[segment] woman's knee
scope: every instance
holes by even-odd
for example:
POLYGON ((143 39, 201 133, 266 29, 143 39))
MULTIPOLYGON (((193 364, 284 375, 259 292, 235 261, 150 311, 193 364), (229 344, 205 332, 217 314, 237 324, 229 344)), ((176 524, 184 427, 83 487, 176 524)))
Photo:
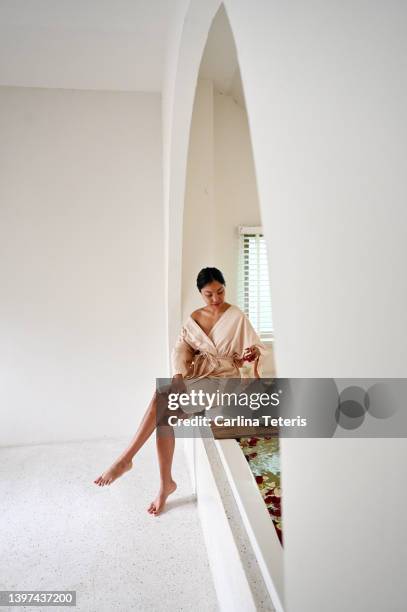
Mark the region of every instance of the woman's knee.
POLYGON ((156 432, 157 438, 174 438, 175 436, 174 430, 172 426, 168 424, 159 424, 156 429, 156 432))

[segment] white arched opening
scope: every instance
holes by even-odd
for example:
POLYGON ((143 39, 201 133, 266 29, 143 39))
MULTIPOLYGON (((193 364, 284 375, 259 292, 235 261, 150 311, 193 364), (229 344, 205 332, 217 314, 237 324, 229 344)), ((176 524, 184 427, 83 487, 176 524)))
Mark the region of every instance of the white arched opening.
MULTIPOLYGON (((407 50, 403 28, 407 7, 395 1, 385 5, 378 1, 354 4, 314 2, 305 4, 299 0, 287 5, 260 0, 224 0, 235 40, 245 93, 262 221, 268 242, 272 287, 273 318, 276 331, 276 361, 280 377, 405 377, 407 322, 404 311, 407 290, 404 263, 407 257, 405 235, 405 140, 400 138, 407 98, 407 84, 403 62, 407 50)), ((405 566, 406 534, 402 509, 406 503, 403 470, 406 460, 406 439, 364 440, 284 440, 283 449, 286 601, 288 611, 330 608, 334 612, 353 606, 359 610, 402 609, 407 595, 402 573, 396 569, 405 566), (381 506, 370 498, 378 483, 384 483, 387 499, 385 525, 381 506)), ((220 2, 191 0, 179 36, 172 89, 167 95, 163 119, 167 128, 166 153, 166 193, 169 345, 173 343, 181 323, 182 226, 189 134, 196 82, 206 39, 220 2)))

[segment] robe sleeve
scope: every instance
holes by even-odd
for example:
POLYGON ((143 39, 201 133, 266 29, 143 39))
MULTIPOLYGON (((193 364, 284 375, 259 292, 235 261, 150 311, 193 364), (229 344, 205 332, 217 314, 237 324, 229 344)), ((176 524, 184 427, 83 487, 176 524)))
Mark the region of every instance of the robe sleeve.
MULTIPOLYGON (((268 352, 268 350, 264 343, 261 340, 257 333, 254 329, 251 323, 246 314, 243 313, 243 332, 242 337, 243 343, 242 356, 245 349, 255 346, 259 349, 260 353, 257 363, 257 367, 260 378, 262 375, 264 359, 268 352)), ((253 368, 255 362, 252 362, 253 368)))
POLYGON ((186 340, 186 328, 183 326, 172 351, 171 357, 172 367, 172 375, 181 374, 185 377, 188 371, 196 351, 186 340))

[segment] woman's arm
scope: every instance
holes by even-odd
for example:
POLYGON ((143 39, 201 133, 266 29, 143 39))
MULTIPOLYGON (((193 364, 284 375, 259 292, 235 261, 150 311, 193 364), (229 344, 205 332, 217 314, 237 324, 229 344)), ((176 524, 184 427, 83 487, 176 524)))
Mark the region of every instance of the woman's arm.
POLYGON ((186 341, 186 331, 185 327, 182 327, 181 332, 174 346, 171 356, 173 378, 184 378, 189 371, 195 352, 194 348, 186 341))
POLYGON ((245 360, 249 357, 251 358, 247 360, 254 363, 254 373, 256 378, 261 378, 262 374, 262 366, 263 360, 267 352, 267 348, 261 340, 251 323, 246 314, 242 313, 242 337, 244 349, 243 357, 245 360))
POLYGON ((260 378, 260 376, 258 368, 259 360, 261 353, 260 349, 257 345, 253 345, 253 346, 246 348, 243 355, 243 360, 246 361, 250 362, 254 362, 254 370, 255 376, 256 378, 260 378))

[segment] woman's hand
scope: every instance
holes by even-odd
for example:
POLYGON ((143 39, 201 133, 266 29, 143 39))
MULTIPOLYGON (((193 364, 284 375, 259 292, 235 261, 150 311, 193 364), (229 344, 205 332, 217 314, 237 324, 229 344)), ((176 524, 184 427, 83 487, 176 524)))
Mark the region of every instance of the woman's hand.
POLYGON ((260 355, 260 351, 258 347, 256 346, 252 346, 250 347, 245 349, 244 353, 243 354, 243 360, 245 361, 252 362, 256 360, 260 355))

